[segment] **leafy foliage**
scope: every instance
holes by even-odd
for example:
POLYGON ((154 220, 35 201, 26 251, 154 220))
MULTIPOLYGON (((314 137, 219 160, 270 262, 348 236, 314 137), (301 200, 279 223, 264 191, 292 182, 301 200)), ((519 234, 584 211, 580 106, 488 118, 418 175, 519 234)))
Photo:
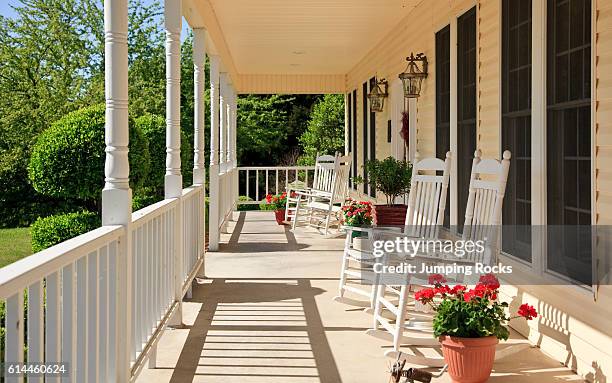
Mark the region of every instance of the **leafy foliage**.
POLYGON ((322 154, 333 154, 337 151, 344 152, 344 100, 342 95, 326 95, 314 105, 314 106, 307 129, 300 138, 300 142, 303 148, 304 153, 299 162, 306 165, 311 165, 315 163, 317 153, 322 154))
MULTIPOLYGON (((104 133, 105 113, 104 105, 96 105, 70 113, 56 122, 47 130, 40 135, 33 149, 29 167, 29 177, 34 187, 38 192, 55 197, 76 198, 86 201, 97 201, 100 197, 100 192, 104 182, 104 173, 105 151, 104 133)), ((141 185, 148 174, 150 161, 148 143, 138 126, 130 118, 129 154, 131 187, 137 190, 141 185)))
MULTIPOLYGON (((409 192, 411 186, 412 168, 412 164, 408 162, 396 159, 390 156, 381 161, 377 159, 365 161, 364 169, 368 175, 369 182, 376 190, 380 190, 386 197, 387 205, 393 204, 394 199, 409 192)), ((355 179, 357 183, 361 179, 355 179)))
POLYGON ((292 100, 278 95, 266 96, 252 95, 248 95, 238 98, 238 116, 237 149, 239 158, 248 158, 256 163, 260 163, 264 162, 268 159, 275 156, 278 151, 284 150, 283 143, 287 137, 287 133, 285 130, 285 125, 287 114, 282 107, 292 100))
MULTIPOLYGON (((157 115, 148 114, 139 117, 134 120, 135 125, 142 133, 147 140, 149 144, 150 163, 151 163, 149 175, 143 182, 143 186, 152 193, 159 196, 163 196, 166 158, 166 122, 165 118, 157 115)), ((183 131, 181 134, 181 166, 185 186, 191 184, 191 175, 193 164, 192 160, 193 156, 193 147, 183 131)))
MULTIPOLYGON (((102 2, 98 0, 21 0, 13 8, 16 15, 11 18, 0 16, 0 90, 0 153, 0 227, 27 226, 38 217, 60 212, 74 211, 85 207, 83 203, 72 198, 57 198, 37 193, 29 182, 28 166, 32 148, 39 134, 61 117, 74 110, 104 101, 104 43, 102 2)), ((138 111, 138 105, 156 106, 163 115, 165 76, 164 34, 159 18, 162 14, 162 8, 158 2, 146 6, 142 0, 130 0, 129 15, 130 108, 138 111)))
POLYGON ((95 213, 86 211, 79 212, 57 215, 37 219, 31 227, 32 245, 32 251, 37 252, 97 228, 101 225, 99 216, 95 213))

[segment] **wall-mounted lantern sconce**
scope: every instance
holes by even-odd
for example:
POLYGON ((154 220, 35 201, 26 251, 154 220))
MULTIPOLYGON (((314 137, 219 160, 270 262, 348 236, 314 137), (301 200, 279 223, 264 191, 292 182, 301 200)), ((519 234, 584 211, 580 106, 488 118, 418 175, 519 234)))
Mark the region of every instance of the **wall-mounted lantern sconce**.
POLYGON ((418 53, 415 57, 414 53, 405 59, 408 61, 408 65, 405 71, 399 75, 399 77, 403 83, 404 94, 405 98, 418 98, 420 94, 423 79, 427 77, 427 73, 428 65, 426 56, 422 53, 418 53), (418 63, 420 61, 420 69, 418 63))
POLYGON ((376 82, 373 88, 367 96, 370 101, 370 106, 371 112, 382 112, 384 107, 384 100, 388 95, 387 91, 388 83, 385 79, 380 80, 376 82), (384 87, 384 92, 381 88, 382 84, 384 87))

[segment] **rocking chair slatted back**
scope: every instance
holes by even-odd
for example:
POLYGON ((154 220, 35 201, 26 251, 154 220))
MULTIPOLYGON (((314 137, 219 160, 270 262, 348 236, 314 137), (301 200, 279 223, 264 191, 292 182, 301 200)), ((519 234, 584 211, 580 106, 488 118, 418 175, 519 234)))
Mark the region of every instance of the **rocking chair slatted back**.
POLYGON ((415 159, 408 202, 408 206, 405 223, 405 234, 412 236, 437 237, 439 228, 443 223, 447 192, 450 174, 451 152, 447 152, 445 161, 437 158, 427 158, 419 161, 417 152, 415 159))
POLYGON ((500 161, 493 159, 481 159, 481 150, 477 150, 473 161, 464 226, 468 227, 480 225, 501 225, 501 220, 503 199, 506 187, 511 155, 509 151, 504 151, 502 160, 500 161))
POLYGON ((350 169, 352 161, 351 154, 344 156, 338 156, 335 163, 334 167, 333 182, 332 199, 332 203, 344 203, 348 193, 348 181, 350 173, 350 169))
POLYGON ((336 159, 338 157, 338 153, 334 156, 330 155, 325 155, 317 156, 316 160, 313 183, 312 189, 320 192, 324 192, 331 193, 333 186, 332 182, 333 178, 336 159))
POLYGON ((503 201, 506 187, 511 155, 509 151, 504 151, 502 160, 490 159, 481 159, 481 150, 476 150, 473 162, 463 232, 463 238, 471 240, 484 240, 487 244, 485 253, 480 258, 485 262, 492 262, 499 251, 499 233, 501 222, 503 201))

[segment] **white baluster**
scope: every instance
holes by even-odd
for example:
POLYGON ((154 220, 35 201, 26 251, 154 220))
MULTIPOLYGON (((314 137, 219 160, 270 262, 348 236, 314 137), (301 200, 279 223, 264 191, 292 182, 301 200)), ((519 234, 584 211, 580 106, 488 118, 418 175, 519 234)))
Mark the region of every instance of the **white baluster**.
MULTIPOLYGON (((28 363, 44 363, 44 326, 43 291, 42 282, 39 281, 32 284, 28 287, 28 303, 27 342, 28 343, 27 358, 28 363)), ((39 376, 37 377, 28 377, 28 382, 43 382, 43 377, 39 376)))
MULTIPOLYGON (((24 304, 24 298, 23 291, 18 292, 6 300, 6 311, 5 326, 6 330, 5 345, 5 362, 22 363, 24 360, 24 304)), ((8 381, 23 383, 23 377, 9 379, 8 381)))

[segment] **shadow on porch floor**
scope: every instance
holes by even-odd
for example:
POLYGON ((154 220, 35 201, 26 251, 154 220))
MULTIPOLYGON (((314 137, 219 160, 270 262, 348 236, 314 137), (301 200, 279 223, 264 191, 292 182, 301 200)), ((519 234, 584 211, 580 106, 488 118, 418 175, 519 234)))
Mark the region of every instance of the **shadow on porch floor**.
MULTIPOLYGON (((207 254, 206 267, 207 280, 200 281, 195 285, 192 299, 184 303, 185 328, 166 331, 158 346, 158 368, 142 370, 138 382, 284 382, 371 383, 388 381, 387 369, 390 361, 383 356, 388 343, 363 334, 371 324, 371 317, 360 310, 333 301, 332 296, 336 295, 343 238, 326 239, 308 229, 298 229, 294 235, 287 227, 277 226, 270 212, 243 212, 223 236, 220 252, 207 254)), ((539 349, 527 346, 520 336, 514 334, 509 343, 521 351, 497 362, 491 382, 574 382, 582 380, 566 368, 544 355, 539 349)), ((450 382, 446 375, 435 382, 450 382)))

